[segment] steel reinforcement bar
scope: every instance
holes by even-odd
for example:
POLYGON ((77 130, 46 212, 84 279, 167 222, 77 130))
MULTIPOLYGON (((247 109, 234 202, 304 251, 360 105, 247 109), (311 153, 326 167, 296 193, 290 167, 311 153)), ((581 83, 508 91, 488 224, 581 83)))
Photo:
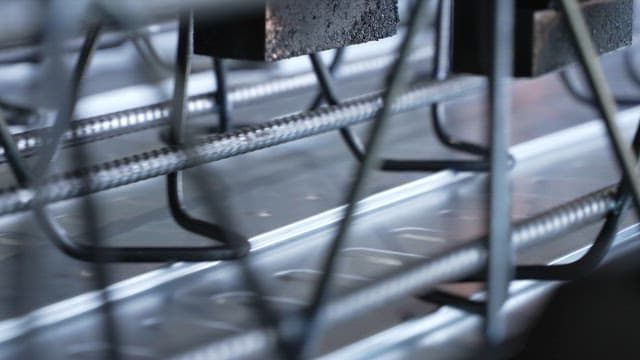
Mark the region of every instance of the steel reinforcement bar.
MULTIPOLYGON (((194 144, 187 150, 165 147, 129 156, 62 174, 51 176, 41 188, 39 198, 46 203, 64 200, 122 186, 219 160, 320 134, 364 122, 373 118, 382 107, 383 101, 379 93, 354 99, 340 105, 283 117, 262 124, 240 129, 229 133, 212 135, 206 137, 194 144), (89 181, 82 181, 83 176, 87 176, 89 181)), ((406 112, 438 102, 457 98, 474 93, 485 88, 486 82, 482 77, 460 76, 443 81, 435 81, 415 86, 398 98, 391 110, 395 113, 406 112)), ((12 187, 0 190, 0 215, 26 210, 31 207, 35 192, 12 187)))
MULTIPOLYGON (((63 147, 111 138, 117 136, 165 125, 169 122, 170 102, 159 103, 74 121, 70 129, 63 135, 62 142, 63 147)), ((290 76, 278 77, 259 83, 237 87, 229 92, 229 103, 235 107, 250 105, 277 96, 309 88, 317 84, 317 78, 311 71, 290 76)), ((336 74, 338 78, 346 79, 386 69, 392 64, 395 58, 395 54, 391 53, 369 59, 350 62, 342 66, 336 74)), ((20 151, 28 154, 39 147, 50 128, 41 128, 18 133, 13 136, 17 146, 20 151)), ((214 92, 191 96, 188 102, 188 112, 190 116, 199 116, 213 113, 217 111, 214 92)), ((424 61, 430 58, 431 54, 430 47, 420 47, 412 54, 411 61, 424 61)), ((0 161, 4 161, 4 148, 0 148, 0 161)))

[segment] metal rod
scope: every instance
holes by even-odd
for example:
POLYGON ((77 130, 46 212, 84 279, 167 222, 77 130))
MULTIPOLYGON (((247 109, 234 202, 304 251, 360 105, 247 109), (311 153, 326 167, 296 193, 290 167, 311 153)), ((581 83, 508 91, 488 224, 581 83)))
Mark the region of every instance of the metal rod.
MULTIPOLYGON (((169 122, 170 110, 170 101, 156 104, 89 118, 76 120, 72 123, 70 129, 63 135, 63 146, 69 146, 99 140, 165 125, 169 122)), ((234 89, 230 89, 228 97, 231 106, 237 107, 249 105, 275 96, 308 88, 316 84, 316 77, 309 72, 296 75, 276 78, 262 83, 244 86, 234 89)), ((358 61, 342 65, 336 74, 337 78, 348 78, 385 69, 393 62, 395 56, 385 55, 377 58, 358 61)), ((21 151, 28 153, 41 146, 42 140, 51 129, 43 128, 12 135, 21 151)), ((215 92, 193 96, 189 98, 188 107, 191 116, 208 114, 217 111, 214 99, 216 95, 215 92)), ((428 59, 430 55, 428 49, 423 47, 414 52, 411 58, 412 62, 428 59)))
MULTIPOLYGON (((595 105, 596 103, 595 99, 582 91, 573 76, 572 77, 569 70, 564 70, 560 72, 560 78, 563 84, 572 97, 577 101, 591 105, 595 105)), ((615 102, 620 106, 634 106, 640 104, 640 98, 615 97, 615 102)), ((632 70, 628 71, 633 74, 632 70)))
POLYGON ((169 73, 173 70, 173 66, 165 62, 161 57, 156 48, 153 44, 147 33, 142 34, 135 34, 130 36, 131 41, 139 55, 142 59, 148 66, 152 66, 165 73, 169 73))
MULTIPOLYGON (((316 53, 309 55, 314 71, 318 79, 318 82, 322 91, 319 97, 315 100, 313 105, 309 110, 316 110, 321 105, 321 101, 324 97, 328 104, 333 106, 340 105, 340 101, 333 85, 330 72, 332 73, 336 71, 339 65, 344 50, 339 48, 331 67, 329 71, 322 61, 321 57, 316 53)), ((365 153, 365 148, 358 136, 349 128, 345 127, 340 129, 340 134, 343 140, 355 158, 360 162, 364 161, 365 153)))

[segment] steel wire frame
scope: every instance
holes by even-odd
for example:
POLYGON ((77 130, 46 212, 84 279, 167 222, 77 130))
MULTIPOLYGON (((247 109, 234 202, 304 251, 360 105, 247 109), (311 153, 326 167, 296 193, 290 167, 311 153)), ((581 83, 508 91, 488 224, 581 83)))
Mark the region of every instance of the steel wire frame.
MULTIPOLYGON (((502 195, 508 194, 508 187, 496 185, 504 184, 508 171, 508 157, 506 151, 500 151, 505 149, 506 145, 505 136, 506 132, 504 127, 499 124, 507 118, 504 112, 509 102, 504 96, 497 96, 506 92, 507 88, 504 82, 510 74, 510 66, 500 66, 500 61, 511 58, 503 54, 508 54, 511 42, 498 41, 502 35, 498 31, 494 31, 495 38, 494 43, 494 65, 492 73, 491 92, 493 101, 492 130, 493 134, 492 139, 492 185, 502 195)), ((377 110, 378 116, 373 128, 364 164, 360 166, 359 171, 360 176, 356 178, 348 208, 357 206, 359 188, 366 183, 367 176, 375 161, 376 147, 371 145, 377 145, 379 137, 383 132, 386 121, 393 111, 392 106, 393 102, 400 93, 399 89, 403 84, 403 67, 412 37, 410 30, 395 69, 390 76, 390 84, 381 108, 377 110)), ((467 246, 445 255, 441 258, 434 259, 411 270, 428 270, 427 274, 432 274, 431 281, 421 281, 415 277, 407 277, 414 288, 420 284, 424 286, 446 280, 442 270, 436 271, 427 266, 439 266, 452 265, 446 261, 446 255, 450 256, 449 261, 466 261, 466 265, 451 271, 446 275, 457 277, 473 267, 481 268, 488 259, 490 265, 495 254, 508 250, 510 246, 503 244, 487 251, 483 244, 487 241, 483 240, 467 246)), ((606 93, 599 82, 597 70, 593 65, 592 60, 586 53, 584 39, 580 40, 580 29, 572 29, 581 48, 584 65, 589 71, 591 85, 597 93, 600 106, 608 125, 616 146, 620 145, 615 136, 615 126, 611 122, 611 108, 607 108, 606 93)), ((597 211, 592 209, 595 214, 592 213, 594 219, 612 212, 620 205, 618 199, 609 188, 603 193, 593 194, 589 201, 599 201, 600 206, 597 211)), ((502 21, 507 21, 510 4, 495 0, 495 27, 499 23, 503 25, 502 21)), ((312 324, 314 317, 327 313, 331 314, 336 312, 343 315, 347 313, 344 308, 353 309, 353 304, 351 307, 342 305, 338 307, 329 305, 330 306, 317 306, 317 311, 311 313, 312 324)), ((574 16, 573 21, 579 25, 579 11, 577 21, 575 11, 572 15, 571 3, 567 0, 562 2, 569 17, 574 16)), ((330 281, 331 269, 335 263, 335 258, 329 261, 323 276, 327 285, 330 281)), ((497 291, 498 295, 493 294, 490 288, 489 295, 489 303, 493 299, 498 303, 500 308, 504 298, 499 295, 501 291, 497 291)), ((629 182, 631 189, 636 192, 633 173, 626 171, 624 180, 629 182)), ((616 149, 624 170, 629 170, 625 161, 625 154, 618 146, 616 149)), ((344 234, 348 231, 350 218, 348 209, 342 226, 344 234)), ((397 287, 384 290, 377 284, 372 287, 376 289, 374 293, 381 291, 388 293, 399 290, 397 287)), ((504 212, 505 206, 500 209, 491 211, 492 219, 496 217, 496 213, 504 212)), ((338 235, 333 247, 336 248, 345 237, 338 235)), ((523 238, 522 232, 515 232, 508 236, 509 240, 519 235, 523 238)), ((498 290, 509 282, 505 281, 496 281, 498 290)), ((356 303, 353 299, 362 301, 366 298, 359 294, 356 298, 351 298, 352 303, 356 303)), ((500 338, 500 325, 497 325, 496 335, 491 339, 500 338)), ((370 303, 378 302, 382 299, 368 296, 370 303)), ((495 238, 500 238, 494 233, 489 236, 490 243, 493 243, 495 238)), ((514 241, 518 247, 522 246, 526 241, 524 240, 514 241)), ((491 320, 494 315, 488 314, 489 330, 491 330, 491 320)), ((82 179, 86 181, 91 179, 87 174, 83 174, 82 179)), ((498 196, 491 201, 495 204, 503 196, 498 196)), ((415 6, 422 6, 424 1, 419 0, 415 6)), ((320 284, 318 291, 321 295, 324 290, 320 284)), ((406 293, 407 284, 400 288, 406 293)), ((414 21, 418 23, 419 15, 415 15, 414 21)), ((512 35, 511 31, 506 34, 507 39, 512 35)), ((49 141, 49 147, 53 146, 54 141, 49 141)), ((35 202, 36 208, 40 206, 40 202, 35 202)), ((498 271, 499 274, 504 275, 506 271, 498 271)), ((493 226, 489 229, 501 228, 499 226, 493 226)), ((500 218, 504 225, 505 217, 500 218)), ((315 297, 322 300, 322 295, 315 297)), ((503 236, 505 231, 499 231, 503 236)), ((401 276, 407 278, 406 274, 401 276)), ((422 12, 414 12, 419 14, 422 12)))
MULTIPOLYGON (((501 314, 501 310, 508 296, 508 286, 513 272, 508 197, 508 158, 505 151, 508 139, 506 129, 510 100, 504 96, 508 93, 508 79, 511 75, 512 41, 513 17, 513 2, 496 0, 492 4, 492 35, 491 88, 490 105, 492 122, 491 127, 491 190, 489 250, 487 254, 489 281, 487 308, 479 309, 474 303, 466 304, 470 310, 478 311, 483 310, 487 319, 486 337, 491 345, 499 345, 504 338, 506 329, 501 314)), ((590 84, 596 94, 598 103, 624 174, 622 186, 616 190, 609 207, 602 215, 610 215, 607 225, 614 224, 603 228, 603 234, 607 234, 616 227, 622 201, 620 190, 628 185, 633 192, 636 205, 638 205, 638 189, 634 183, 634 167, 630 166, 629 154, 625 152, 621 139, 614 124, 615 105, 607 91, 606 84, 597 63, 595 52, 581 14, 576 3, 569 0, 563 0, 562 7, 570 22, 570 27, 579 51, 582 63, 587 72, 590 84)), ((346 214, 337 236, 330 250, 327 263, 324 268, 323 277, 328 283, 335 260, 332 256, 348 228, 349 208, 354 207, 357 202, 357 197, 348 203, 346 214)), ((313 298, 315 303, 322 296, 323 282, 320 281, 320 294, 313 298)), ((482 256, 476 256, 474 260, 479 260, 482 256)))
MULTIPOLYGON (((503 97, 508 90, 508 79, 511 74, 510 56, 512 51, 511 39, 514 20, 509 16, 513 9, 513 2, 501 2, 496 0, 493 4, 493 57, 491 74, 492 92, 492 177, 491 181, 492 193, 489 243, 493 243, 488 252, 489 274, 488 303, 486 307, 476 303, 462 303, 469 311, 480 312, 486 311, 487 319, 487 335, 491 343, 498 344, 504 337, 504 324, 500 319, 500 311, 508 295, 507 291, 510 277, 513 269, 511 250, 511 234, 505 242, 505 234, 510 234, 508 207, 501 204, 509 193, 507 184, 508 158, 503 150, 508 143, 505 130, 509 101, 503 97), (501 263, 494 260, 497 255, 508 255, 499 257, 501 263), (492 274, 495 288, 492 290, 492 274), (508 31, 499 31, 506 26, 508 31), (500 242, 496 240, 502 238, 500 242)), ((630 186, 637 206, 637 189, 634 190, 634 170, 629 163, 629 156, 624 151, 620 137, 616 137, 611 96, 607 97, 606 85, 603 87, 602 76, 595 62, 595 53, 588 37, 584 23, 576 3, 566 0, 562 2, 564 12, 570 20, 571 30, 575 38, 583 64, 587 71, 591 85, 597 97, 601 112, 607 123, 609 134, 614 143, 616 152, 624 174, 622 185, 618 187, 613 195, 609 189, 608 205, 603 205, 600 216, 607 214, 608 218, 601 234, 605 238, 614 232, 621 214, 621 209, 627 201, 623 193, 630 186)), ((477 253, 474 259, 476 268, 480 269, 485 260, 477 253)), ((514 241, 518 246, 527 236, 517 232, 515 236, 520 236, 520 242, 514 241)), ((330 277, 331 266, 326 266, 324 276, 330 277)), ((361 300, 376 298, 375 296, 360 297, 361 300)), ((483 249, 476 246, 476 253, 483 249)), ((269 341, 266 336, 263 340, 269 341)), ((450 301, 457 299, 444 299, 450 301)), ((565 218, 565 222, 571 221, 565 218)))
MULTIPOLYGON (((184 41, 185 37, 189 37, 192 26, 192 18, 190 13, 186 22, 182 19, 180 26, 180 38, 178 59, 176 87, 175 104, 173 111, 174 121, 171 134, 174 145, 181 145, 184 140, 183 126, 186 85, 186 79, 189 73, 189 64, 188 60, 190 49, 188 45, 190 41, 184 41)), ((59 112, 59 117, 53 128, 57 131, 52 131, 42 151, 48 150, 52 153, 45 153, 38 158, 39 164, 44 165, 42 172, 45 173, 48 165, 52 160, 59 143, 65 124, 62 120, 68 122, 73 113, 73 109, 78 97, 78 87, 86 66, 85 57, 81 57, 80 64, 77 68, 77 75, 74 79, 74 86, 68 100, 66 99, 62 102, 68 107, 59 112)), ((5 143, 12 143, 12 147, 7 146, 7 154, 12 166, 20 166, 16 161, 17 148, 10 137, 7 127, 3 132, 5 143)), ((109 253, 103 249, 94 248, 95 252, 91 255, 98 256, 91 259, 100 262, 110 258, 109 253)), ((61 228, 53 228, 50 234, 53 239, 57 238, 64 241, 65 235, 61 228)), ((109 353, 112 359, 118 357, 117 346, 109 346, 109 353)), ((88 220, 93 223, 88 227, 96 230, 95 217, 89 216, 88 220)), ((86 201, 89 212, 93 214, 93 209, 88 197, 86 201)), ((82 158, 82 149, 77 146, 78 159, 82 158)), ((98 34, 97 30, 92 39, 90 44, 94 44, 98 34)), ((91 46, 91 52, 86 57, 87 61, 95 48, 91 46)), ((404 56, 400 56, 403 60, 408 52, 408 46, 404 52, 404 56)), ((110 345, 116 345, 113 337, 110 341, 110 345)), ((39 203, 37 202, 35 211, 39 212, 39 203)), ((87 177, 85 172, 82 178, 86 181, 87 177)), ((386 115, 390 113, 387 106, 386 115)), ((40 225, 57 225, 53 223, 40 225)), ((19 173, 26 176, 27 172, 19 173)), ((110 254, 115 258, 114 252, 110 254)))

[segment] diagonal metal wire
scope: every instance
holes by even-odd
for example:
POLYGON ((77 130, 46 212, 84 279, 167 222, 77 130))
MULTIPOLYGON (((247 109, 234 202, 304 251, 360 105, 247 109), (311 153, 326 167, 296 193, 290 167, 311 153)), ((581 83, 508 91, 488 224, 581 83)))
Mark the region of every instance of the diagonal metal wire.
MULTIPOLYGON (((90 27, 82 47, 69 84, 70 88, 59 97, 60 105, 54 128, 41 151, 34 170, 30 170, 27 164, 22 158, 6 124, 3 120, 0 124, 0 136, 11 168, 21 188, 34 190, 37 199, 41 180, 48 170, 60 140, 53 137, 60 136, 65 130, 73 114, 81 86, 81 82, 95 52, 98 38, 102 29, 102 25, 97 23, 90 27)), ((102 334, 108 343, 107 356, 111 359, 119 359, 119 340, 117 327, 109 299, 109 294, 103 290, 109 283, 106 267, 98 260, 94 265, 95 278, 95 287, 101 292, 103 303, 108 304, 103 307, 103 325, 102 334)), ((50 21, 47 33, 50 34, 48 50, 53 60, 53 65, 50 70, 53 74, 65 74, 61 59, 63 53, 56 43, 60 38, 65 38, 60 22, 50 21)), ((86 216, 85 230, 90 240, 97 244, 101 243, 101 235, 98 230, 96 210, 91 201, 88 197, 83 203, 83 209, 86 216)), ((39 224, 43 229, 46 235, 53 240, 64 231, 37 201, 34 211, 39 224)), ((74 153, 74 160, 81 167, 88 162, 82 151, 78 148, 74 153)), ((61 3, 53 1, 46 7, 47 11, 43 12, 44 16, 55 14, 61 3)), ((59 90, 50 84, 47 88, 49 97, 55 98, 59 90)), ((87 176, 82 176, 84 182, 87 176)))
MULTIPOLYGON (((432 76, 435 81, 445 81, 449 75, 451 30, 452 20, 451 16, 452 4, 450 0, 439 0, 438 4, 437 29, 436 34, 434 64, 432 76)), ((415 160, 385 159, 382 163, 381 169, 387 171, 437 171, 447 169, 452 169, 460 171, 487 171, 489 167, 488 160, 415 160)), ((432 125, 437 138, 444 146, 456 150, 485 157, 489 156, 489 150, 485 147, 465 141, 456 139, 447 133, 442 124, 445 119, 445 109, 443 104, 437 103, 431 106, 431 113, 432 125)), ((340 101, 332 81, 330 72, 324 65, 318 54, 311 54, 310 58, 324 98, 331 105, 339 105, 340 101)), ((363 160, 365 151, 360 139, 349 127, 340 129, 342 138, 355 158, 359 161, 363 160)), ((331 73, 338 66, 341 54, 338 53, 331 67, 331 73)), ((513 157, 509 157, 510 164, 514 162, 513 157)), ((319 105, 319 97, 313 105, 319 105)))
POLYGON ((636 209, 640 210, 640 182, 635 172, 636 159, 632 152, 626 147, 624 138, 616 123, 617 106, 608 85, 595 48, 583 15, 576 0, 561 0, 560 4, 563 12, 567 18, 572 37, 577 49, 580 62, 584 70, 600 114, 606 126, 607 132, 612 144, 615 155, 623 174, 623 178, 629 185, 634 205, 636 209))
POLYGON ((414 10, 396 62, 388 76, 386 90, 384 96, 382 109, 379 111, 373 124, 366 145, 366 151, 363 161, 358 167, 352 184, 346 199, 346 208, 334 239, 330 245, 322 266, 322 274, 314 290, 307 313, 309 317, 309 322, 307 333, 302 340, 302 355, 309 355, 313 348, 319 326, 318 313, 329 297, 332 283, 332 276, 337 265, 339 252, 347 239, 359 202, 363 196, 371 174, 379 165, 380 161, 378 157, 381 149, 381 141, 386 129, 388 121, 392 114, 392 106, 407 85, 407 59, 411 51, 415 37, 424 21, 427 14, 425 0, 418 0, 414 6, 414 10))

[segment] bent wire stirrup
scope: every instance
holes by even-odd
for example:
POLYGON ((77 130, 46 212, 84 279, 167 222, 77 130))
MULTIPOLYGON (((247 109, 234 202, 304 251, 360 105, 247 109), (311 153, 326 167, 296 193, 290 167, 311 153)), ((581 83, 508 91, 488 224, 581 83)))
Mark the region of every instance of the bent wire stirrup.
MULTIPOLYGON (((223 245, 204 248, 193 248, 193 252, 205 252, 210 260, 226 260, 239 258, 247 254, 250 248, 249 242, 241 236, 225 229, 218 225, 195 218, 188 214, 183 205, 183 179, 181 171, 167 175, 167 192, 171 214, 177 224, 186 230, 210 239, 224 243, 223 245)), ((181 15, 179 30, 179 38, 176 63, 174 97, 172 109, 172 118, 170 126, 170 140, 173 145, 178 147, 185 146, 185 121, 187 110, 187 87, 191 61, 193 30, 193 20, 192 11, 181 15)), ((218 93, 224 92, 226 88, 224 85, 218 89, 218 93)), ((225 114, 225 128, 227 116, 225 114)), ((194 253, 195 258, 199 256, 194 253)))

